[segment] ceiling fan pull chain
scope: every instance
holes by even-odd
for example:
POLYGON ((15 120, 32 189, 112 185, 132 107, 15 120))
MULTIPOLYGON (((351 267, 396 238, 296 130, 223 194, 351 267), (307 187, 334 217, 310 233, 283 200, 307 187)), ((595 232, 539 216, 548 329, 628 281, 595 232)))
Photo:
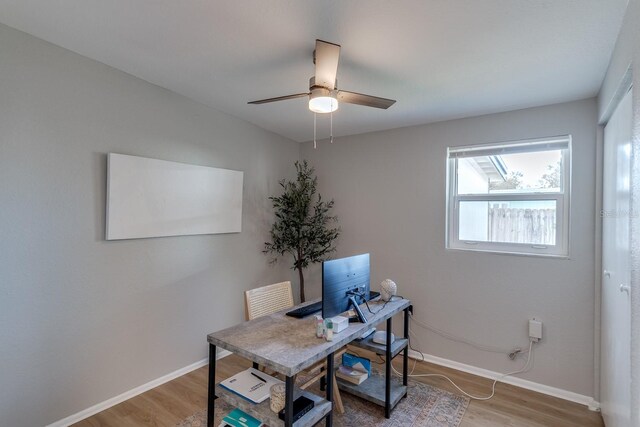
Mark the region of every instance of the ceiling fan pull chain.
POLYGON ((333 130, 332 121, 333 111, 331 111, 330 114, 330 143, 333 143, 333 130))
POLYGON ((314 111, 314 149, 318 148, 317 147, 316 138, 316 117, 317 115, 314 111))

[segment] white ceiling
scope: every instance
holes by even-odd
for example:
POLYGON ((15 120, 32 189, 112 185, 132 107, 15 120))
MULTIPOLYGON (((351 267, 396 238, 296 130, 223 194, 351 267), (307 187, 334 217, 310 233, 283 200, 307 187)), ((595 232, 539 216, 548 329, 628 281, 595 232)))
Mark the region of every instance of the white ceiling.
MULTIPOLYGON (((340 136, 580 99, 596 95, 602 82, 628 0, 339 0, 331 1, 283 0, 0 0, 1 22, 241 118, 294 140, 305 141, 313 138, 313 115, 308 109, 304 98, 263 105, 246 105, 247 101, 307 91, 313 71, 312 54, 316 37, 342 45, 338 79, 339 88, 398 100, 388 111, 343 103, 334 115, 334 134, 340 136)), ((328 136, 328 117, 319 117, 319 138, 328 136)))

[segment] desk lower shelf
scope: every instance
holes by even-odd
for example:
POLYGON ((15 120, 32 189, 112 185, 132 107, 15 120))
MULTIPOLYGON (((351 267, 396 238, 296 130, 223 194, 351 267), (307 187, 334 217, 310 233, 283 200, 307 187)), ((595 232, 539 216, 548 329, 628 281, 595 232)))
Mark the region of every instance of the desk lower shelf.
MULTIPOLYGON (((349 343, 348 345, 362 348, 373 352, 380 355, 386 355, 386 345, 373 342, 373 333, 367 337, 363 339, 359 340, 355 340, 349 343)), ((404 338, 396 338, 394 342, 391 345, 391 354, 393 358, 408 346, 408 339, 404 338)))
MULTIPOLYGON (((247 400, 217 384, 215 387, 215 394, 232 405, 237 407, 258 419, 270 427, 284 426, 284 422, 270 408, 270 400, 268 399, 261 403, 255 404, 247 400)), ((323 398, 312 393, 296 388, 294 388, 294 397, 304 396, 314 401, 314 408, 293 424, 294 427, 309 427, 316 424, 328 414, 332 407, 332 403, 323 398)))
MULTIPOLYGON (((367 380, 358 385, 337 378, 337 381, 339 389, 381 406, 385 406, 385 376, 374 372, 367 380)), ((391 394, 390 405, 393 409, 403 396, 407 394, 407 387, 403 385, 401 381, 395 378, 391 378, 391 394)))

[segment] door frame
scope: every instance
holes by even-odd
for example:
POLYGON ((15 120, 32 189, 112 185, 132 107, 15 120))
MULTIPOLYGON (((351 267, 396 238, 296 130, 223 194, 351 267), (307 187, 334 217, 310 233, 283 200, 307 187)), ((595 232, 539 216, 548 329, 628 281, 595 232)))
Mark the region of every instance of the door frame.
MULTIPOLYGON (((587 407, 593 411, 600 411, 601 365, 601 324, 602 294, 602 239, 603 217, 599 214, 599 219, 596 223, 595 258, 594 274, 595 278, 594 309, 595 313, 594 318, 594 399, 587 407)), ((633 70, 632 63, 629 63, 626 70, 604 112, 599 118, 596 141, 596 211, 601 215, 603 208, 603 186, 604 154, 604 129, 613 114, 626 94, 633 88, 633 70)))
MULTIPOLYGON (((596 244, 596 268, 596 327, 594 331, 595 344, 594 349, 595 381, 594 380, 595 391, 594 395, 600 408, 603 397, 602 393, 603 355, 602 351, 603 334, 608 332, 602 327, 603 315, 603 293, 608 289, 603 289, 605 269, 610 267, 604 265, 604 221, 606 217, 604 213, 604 195, 605 189, 604 185, 605 159, 604 151, 605 147, 605 127, 609 125, 614 113, 620 108, 622 101, 630 97, 631 108, 630 133, 633 142, 634 115, 633 110, 634 104, 634 90, 632 69, 629 67, 608 107, 606 112, 607 116, 598 126, 598 146, 597 183, 599 188, 596 197, 600 219, 597 225, 597 232, 599 244, 596 244)), ((629 347, 631 347, 632 321, 632 305, 630 292, 628 292, 629 306, 629 347)), ((629 387, 629 420, 633 419, 632 385, 630 382, 629 387)), ((633 269, 633 261, 631 255, 632 248, 630 246, 628 264, 629 274, 633 269)), ((631 218, 628 218, 629 245, 632 244, 631 227, 631 218)), ((629 155, 629 174, 633 172, 633 154, 629 155)), ((632 194, 629 192, 629 213, 632 208, 632 194)), ((629 376, 633 377, 633 367, 629 366, 629 376)), ((628 286, 631 286, 631 277, 628 277, 629 282, 628 286)), ((629 356, 631 360, 631 348, 629 356)), ((633 180, 632 174, 629 178, 633 180)))

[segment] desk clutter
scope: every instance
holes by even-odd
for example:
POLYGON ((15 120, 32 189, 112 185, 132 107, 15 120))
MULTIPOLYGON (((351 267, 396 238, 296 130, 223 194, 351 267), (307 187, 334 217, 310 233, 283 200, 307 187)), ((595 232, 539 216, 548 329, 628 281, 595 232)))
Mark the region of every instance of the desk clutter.
MULTIPOLYGON (((266 425, 262 421, 250 415, 238 408, 234 408, 230 413, 223 417, 221 422, 218 427, 261 427, 266 425)), ((304 396, 301 396, 295 400, 293 406, 293 421, 295 422, 314 408, 314 402, 304 396)), ((284 407, 278 412, 278 417, 283 421, 285 417, 285 411, 284 407)))
POLYGON ((368 379, 371 374, 371 360, 348 353, 342 355, 342 363, 336 372, 336 377, 342 380, 358 385, 368 379))
MULTIPOLYGON (((254 368, 248 368, 221 382, 220 386, 249 401, 258 404, 270 397, 270 409, 278 414, 279 419, 284 420, 285 392, 285 386, 282 381, 254 368)), ((336 377, 344 381, 357 385, 361 384, 371 376, 371 363, 369 359, 345 352, 342 356, 342 362, 336 372, 336 377)), ((235 408, 223 418, 218 427, 260 427, 264 425, 262 421, 253 417, 240 409, 235 408)), ((293 423, 299 419, 314 408, 314 401, 300 395, 293 403, 293 423)), ((330 318, 328 322, 323 322, 321 318, 318 322, 324 325, 323 332, 324 336, 334 328, 330 318)), ((348 320, 344 317, 344 323, 348 324, 348 320)))
POLYGON ((333 334, 339 333, 344 330, 349 326, 349 320, 347 317, 339 316, 335 316, 331 318, 324 319, 323 320, 321 316, 317 315, 315 316, 316 330, 316 338, 323 338, 329 341, 333 341, 333 334))
MULTIPOLYGON (((285 386, 284 382, 261 371, 253 368, 248 368, 221 382, 220 386, 254 404, 258 404, 270 398, 270 409, 277 414, 280 419, 284 421, 285 411, 285 386)), ((234 408, 231 412, 224 417, 218 427, 260 427, 266 425, 260 420, 255 418, 238 408, 234 408)), ((304 396, 300 396, 293 403, 294 422, 303 416, 314 408, 314 402, 304 396)))

